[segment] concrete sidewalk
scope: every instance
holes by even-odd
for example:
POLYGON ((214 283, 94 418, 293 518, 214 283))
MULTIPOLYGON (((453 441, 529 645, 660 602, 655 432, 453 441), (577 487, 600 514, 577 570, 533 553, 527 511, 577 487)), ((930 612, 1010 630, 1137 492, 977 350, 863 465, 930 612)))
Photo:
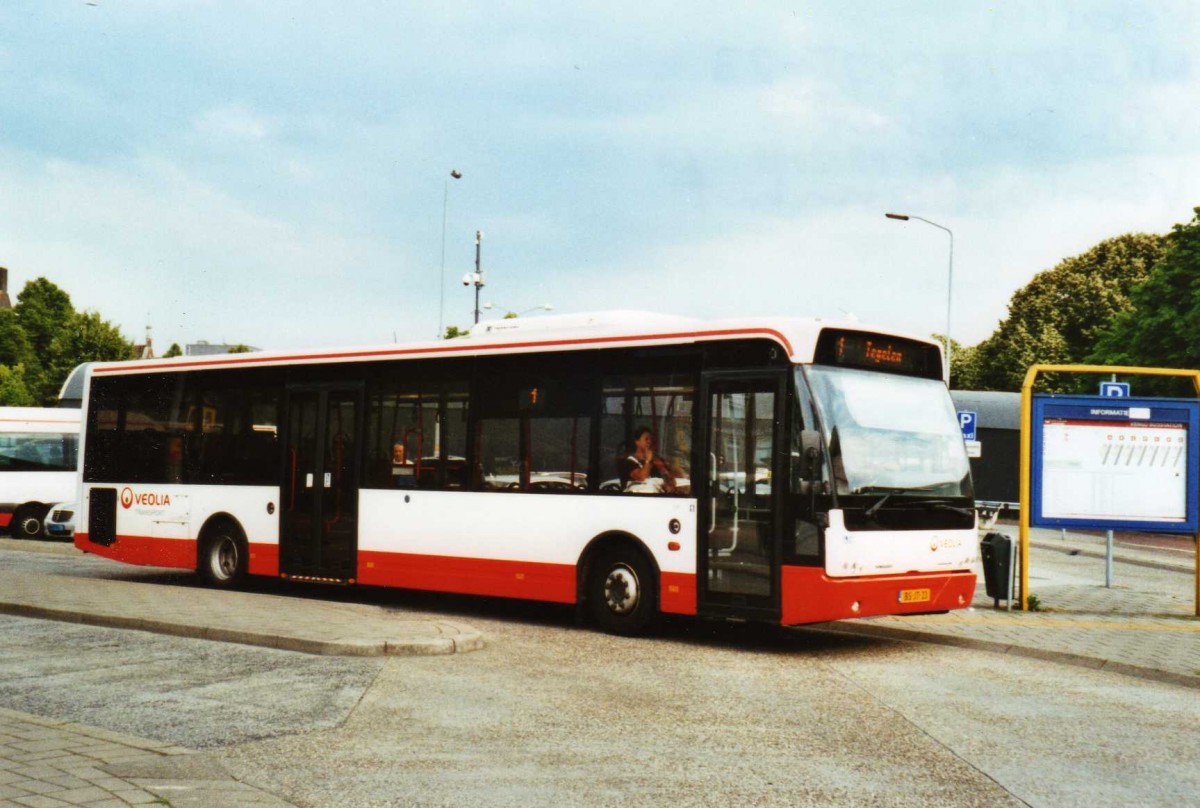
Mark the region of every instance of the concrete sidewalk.
MULTIPOLYGON (((1037 598, 1039 611, 1007 611, 1002 600, 998 610, 984 592, 982 571, 972 608, 943 615, 873 618, 822 625, 822 629, 872 636, 939 643, 1050 660, 1186 686, 1200 688, 1200 619, 1195 616, 1195 551, 1115 547, 1113 587, 1105 587, 1105 538, 1050 530, 1032 530, 1030 554, 1030 595, 1037 598)), ((1016 527, 998 527, 998 531, 1017 539, 1016 527)))
MULTIPOLYGON (((0 613, 155 632, 180 636, 261 646, 315 654, 354 656, 450 654, 480 649, 484 644, 483 635, 468 625, 440 618, 401 614, 371 605, 192 587, 163 587, 132 582, 0 571, 0 613)), ((72 545, 0 541, 0 545, 28 551, 59 554, 77 554, 72 545)))

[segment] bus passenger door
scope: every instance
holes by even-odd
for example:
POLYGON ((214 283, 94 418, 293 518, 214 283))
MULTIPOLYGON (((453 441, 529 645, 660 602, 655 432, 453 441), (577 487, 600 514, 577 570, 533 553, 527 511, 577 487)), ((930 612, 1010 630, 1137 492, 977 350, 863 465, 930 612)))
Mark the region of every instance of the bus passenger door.
POLYGON ((357 556, 357 524, 360 415, 362 406, 362 389, 330 386, 289 387, 286 407, 284 464, 281 496, 280 533, 280 571, 284 576, 352 582, 356 574, 357 556))
POLYGON ((705 437, 700 508, 700 594, 702 610, 721 613, 754 612, 766 617, 765 612, 778 610, 777 590, 779 555, 777 539, 782 495, 779 454, 784 377, 781 373, 705 373, 702 395, 705 406, 705 437))

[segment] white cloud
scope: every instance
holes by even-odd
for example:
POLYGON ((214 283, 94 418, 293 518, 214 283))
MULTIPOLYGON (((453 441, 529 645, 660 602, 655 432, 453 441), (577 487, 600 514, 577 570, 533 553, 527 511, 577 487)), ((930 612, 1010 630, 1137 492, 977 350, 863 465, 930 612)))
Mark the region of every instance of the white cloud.
MULTIPOLYGON (((23 165, 0 152, 0 168, 7 180, 0 188, 0 213, 6 221, 5 258, 14 292, 34 277, 45 276, 69 292, 77 308, 94 309, 120 326, 127 337, 140 336, 147 321, 155 327, 156 343, 225 339, 263 346, 339 344, 387 340, 404 318, 399 291, 412 287, 415 262, 389 244, 296 226, 261 214, 242 202, 197 181, 176 165, 154 160, 110 170, 57 161, 43 166, 23 165)), ((426 322, 409 324, 413 337, 433 335, 435 319, 432 313, 426 322)), ((416 280, 433 294, 433 278, 416 280)))
POLYGON ((944 232, 919 222, 898 223, 882 216, 889 208, 920 215, 953 229, 955 240, 951 334, 968 346, 988 336, 1005 315, 1010 296, 1037 274, 1105 239, 1131 232, 1166 233, 1174 223, 1191 221, 1192 207, 1200 202, 1200 153, 1177 157, 1135 157, 1070 165, 1049 174, 1012 169, 969 186, 956 182, 937 183, 894 207, 856 205, 792 219, 764 218, 703 242, 666 244, 571 280, 574 306, 583 309, 631 306, 707 316, 734 314, 783 314, 833 317, 852 312, 862 321, 928 335, 945 331, 950 242, 944 232))
POLYGON ((257 142, 267 138, 272 128, 270 119, 243 106, 233 105, 207 110, 195 121, 195 128, 200 135, 227 140, 257 142))

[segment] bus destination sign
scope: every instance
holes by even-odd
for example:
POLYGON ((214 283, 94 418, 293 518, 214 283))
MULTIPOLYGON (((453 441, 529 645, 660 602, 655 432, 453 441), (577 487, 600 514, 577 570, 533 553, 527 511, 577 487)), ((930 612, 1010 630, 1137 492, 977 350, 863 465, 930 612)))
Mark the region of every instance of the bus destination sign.
POLYGON ((884 371, 937 378, 941 378, 940 355, 936 347, 901 338, 869 333, 844 331, 824 331, 819 339, 815 361, 825 364, 884 371))

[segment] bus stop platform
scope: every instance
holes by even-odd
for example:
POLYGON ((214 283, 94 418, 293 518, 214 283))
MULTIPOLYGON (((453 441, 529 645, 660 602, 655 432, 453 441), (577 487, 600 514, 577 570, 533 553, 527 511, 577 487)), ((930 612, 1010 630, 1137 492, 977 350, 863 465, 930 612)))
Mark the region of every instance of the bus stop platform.
MULTIPOLYGON (((53 562, 48 560, 46 574, 0 570, 0 613, 260 646, 320 655, 363 656, 405 656, 450 654, 482 649, 484 636, 469 625, 435 616, 409 614, 368 604, 240 591, 222 591, 193 586, 157 586, 139 582, 53 574, 53 562)), ((0 549, 10 548, 79 561, 81 556, 98 565, 112 565, 106 560, 83 556, 70 544, 0 540, 0 549)), ((191 574, 165 570, 165 575, 191 579, 191 574)))
MULTIPOLYGON (((1048 660, 1200 689, 1200 617, 1195 616, 1195 543, 1190 541, 1170 547, 1135 547, 1121 542, 1115 547, 1112 587, 1106 587, 1105 536, 1035 529, 1030 532, 1030 594, 1036 601, 1037 611, 1019 612, 1019 599, 1010 612, 1002 599, 998 609, 985 592, 982 571, 971 608, 940 615, 871 618, 822 624, 819 628, 843 633, 944 644, 1048 660)), ((1017 541, 1017 527, 1003 526, 994 529, 1017 541)))
MULTIPOLYGON (((1200 619, 1195 616, 1195 546, 1189 541, 1144 548, 1121 542, 1115 547, 1113 587, 1105 587, 1104 536, 1036 529, 1031 532, 1030 593, 1037 602, 1037 611, 1008 610, 987 597, 981 569, 972 607, 940 615, 864 618, 797 628, 953 645, 1044 659, 1200 688, 1200 619)), ((111 562, 79 554, 70 544, 0 540, 0 548, 33 551, 46 560, 37 573, 0 570, 0 613, 69 621, 320 654, 362 656, 451 654, 483 648, 483 635, 471 626, 437 615, 322 597, 299 597, 249 591, 216 591, 192 585, 189 573, 163 570, 161 575, 180 579, 185 585, 164 586, 107 578, 111 562), (78 575, 80 561, 96 567, 94 577, 78 575), (75 575, 52 574, 62 563, 71 563, 75 575)), ((1016 540, 1016 527, 1002 526, 994 529, 1016 540)))

